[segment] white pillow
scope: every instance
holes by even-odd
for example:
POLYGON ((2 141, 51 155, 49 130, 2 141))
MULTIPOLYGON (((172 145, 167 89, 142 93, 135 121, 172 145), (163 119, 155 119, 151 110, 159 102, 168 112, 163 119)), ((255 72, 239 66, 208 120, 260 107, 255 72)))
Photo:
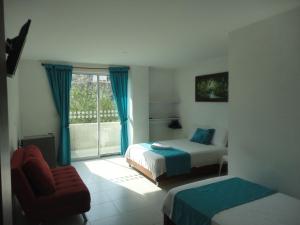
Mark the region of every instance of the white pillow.
POLYGON ((228 130, 225 128, 215 128, 215 132, 211 143, 214 145, 219 146, 225 147, 227 146, 228 136, 228 130))
POLYGON ((156 143, 151 144, 151 148, 155 149, 156 150, 169 150, 173 148, 171 146, 162 144, 158 142, 154 142, 156 143))

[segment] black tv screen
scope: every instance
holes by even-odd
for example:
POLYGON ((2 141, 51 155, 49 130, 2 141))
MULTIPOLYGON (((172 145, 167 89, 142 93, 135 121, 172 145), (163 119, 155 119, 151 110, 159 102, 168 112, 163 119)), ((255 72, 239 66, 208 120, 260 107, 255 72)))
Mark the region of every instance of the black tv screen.
POLYGON ((19 33, 15 38, 6 40, 6 54, 7 52, 6 67, 8 76, 10 76, 14 75, 15 72, 18 64, 19 59, 21 55, 26 38, 28 31, 30 26, 31 20, 28 20, 22 27, 19 33))

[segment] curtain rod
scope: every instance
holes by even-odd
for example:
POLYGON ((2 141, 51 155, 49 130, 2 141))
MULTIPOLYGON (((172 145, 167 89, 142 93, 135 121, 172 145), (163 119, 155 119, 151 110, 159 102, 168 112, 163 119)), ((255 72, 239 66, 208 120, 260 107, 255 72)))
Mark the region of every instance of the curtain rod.
MULTIPOLYGON (((109 67, 91 67, 77 66, 72 66, 73 68, 78 69, 89 69, 93 70, 94 68, 94 70, 101 69, 109 69, 109 67)), ((46 63, 42 63, 43 67, 46 63)), ((129 66, 125 66, 128 67, 130 70, 130 67, 129 66)), ((114 67, 113 65, 112 67, 114 67)))
POLYGON ((109 69, 109 67, 87 67, 73 66, 73 68, 78 69, 92 69, 90 70, 96 69, 94 70, 99 69, 109 69))
MULTIPOLYGON (((109 69, 109 67, 85 67, 77 66, 73 66, 73 68, 78 69, 109 69)), ((110 66, 113 67, 123 67, 123 66, 110 66)), ((129 70, 131 68, 129 66, 125 66, 124 67, 128 67, 129 70)))

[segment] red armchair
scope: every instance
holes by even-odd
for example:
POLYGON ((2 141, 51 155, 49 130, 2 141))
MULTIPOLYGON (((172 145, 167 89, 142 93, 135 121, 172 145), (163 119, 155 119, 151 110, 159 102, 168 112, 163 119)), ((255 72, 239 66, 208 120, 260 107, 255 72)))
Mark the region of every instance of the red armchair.
POLYGON ((28 147, 19 149, 14 152, 11 160, 12 180, 12 188, 27 218, 34 223, 40 223, 62 217, 78 214, 82 214, 85 221, 88 221, 84 213, 90 210, 90 193, 86 186, 81 179, 74 167, 68 166, 50 169, 39 150, 36 146, 28 146, 28 147))

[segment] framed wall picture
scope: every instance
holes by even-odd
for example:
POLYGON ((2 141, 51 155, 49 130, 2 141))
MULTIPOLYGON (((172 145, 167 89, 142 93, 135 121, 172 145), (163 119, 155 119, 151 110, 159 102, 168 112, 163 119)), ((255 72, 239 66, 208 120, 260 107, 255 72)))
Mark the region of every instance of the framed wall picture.
POLYGON ((228 72, 223 72, 221 73, 220 73, 205 75, 196 76, 195 81, 195 101, 198 102, 228 102, 228 72))

